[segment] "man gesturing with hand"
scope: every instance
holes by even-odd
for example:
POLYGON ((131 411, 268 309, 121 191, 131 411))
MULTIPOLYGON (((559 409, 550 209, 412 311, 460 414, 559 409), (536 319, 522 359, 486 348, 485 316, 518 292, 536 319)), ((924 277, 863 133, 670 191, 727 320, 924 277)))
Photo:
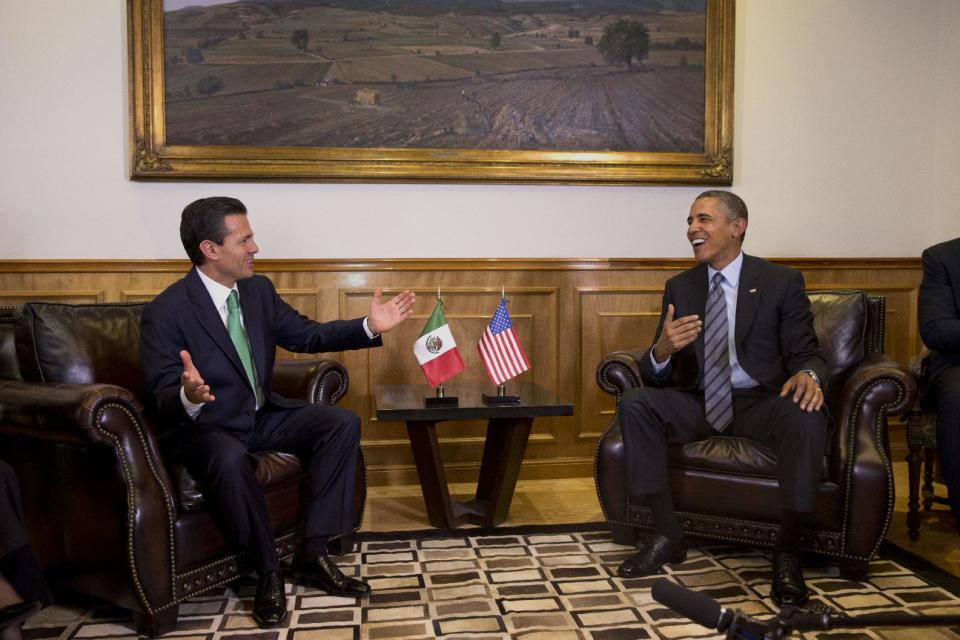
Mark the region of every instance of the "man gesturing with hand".
POLYGON ((683 562, 688 547, 667 484, 667 444, 693 442, 718 434, 750 438, 773 448, 778 454, 778 478, 782 495, 781 524, 774 552, 771 597, 779 605, 803 605, 808 596, 799 560, 801 531, 814 506, 818 478, 827 441, 827 418, 823 411, 822 387, 828 373, 813 327, 813 320, 800 273, 741 252, 747 225, 747 207, 739 197, 726 191, 707 191, 694 200, 687 221, 687 237, 698 265, 667 281, 655 342, 639 362, 644 386, 624 393, 618 412, 625 450, 628 495, 640 497, 652 511, 656 532, 651 540, 617 569, 621 577, 631 578, 658 573, 664 564, 683 562))
POLYGON ((257 452, 273 450, 297 454, 310 477, 309 502, 305 516, 303 545, 292 561, 295 573, 334 596, 360 597, 370 592, 368 584, 343 574, 326 553, 329 537, 350 532, 354 523, 353 498, 360 425, 357 415, 337 407, 315 405, 281 396, 271 390, 276 347, 305 354, 381 346, 381 335, 410 317, 416 296, 408 290, 385 302, 377 289, 367 317, 319 323, 304 317, 282 300, 267 277, 253 275, 254 255, 259 251, 243 203, 232 198, 215 197, 198 200, 184 208, 180 229, 182 243, 195 268, 149 303, 142 318, 140 353, 153 415, 158 426, 160 445, 166 461, 184 465, 201 486, 213 519, 226 541, 240 552, 247 566, 259 575, 252 616, 262 628, 281 625, 286 615, 285 587, 262 489, 256 479, 257 452))

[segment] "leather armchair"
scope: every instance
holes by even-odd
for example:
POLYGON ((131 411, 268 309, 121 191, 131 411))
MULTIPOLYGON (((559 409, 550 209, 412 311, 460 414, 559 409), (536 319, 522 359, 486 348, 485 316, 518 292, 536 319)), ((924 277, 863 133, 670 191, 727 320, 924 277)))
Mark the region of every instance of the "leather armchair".
MULTIPOLYGON (((138 358, 141 304, 102 304, 80 305, 29 303, 15 313, 0 311, 0 373, 10 378, 0 380, 0 455, 14 467, 21 481, 27 527, 49 578, 56 584, 99 597, 131 611, 140 634, 159 635, 175 629, 179 602, 227 582, 245 573, 236 553, 227 547, 204 506, 202 493, 184 468, 164 464, 150 420, 143 411, 143 377, 138 358), (15 362, 9 345, 13 334, 15 362)), ((296 456, 275 452, 262 453, 256 475, 263 486, 280 556, 294 553, 301 534, 302 515, 308 498, 307 479, 296 456)), ((282 394, 321 404, 335 404, 348 390, 348 375, 344 367, 333 360, 279 361, 274 374, 274 389, 282 394)), ((355 531, 361 525, 366 494, 366 467, 363 451, 359 449, 355 499, 355 531)), ((353 540, 339 540, 342 550, 351 550, 353 540)))
MULTIPOLYGON (((817 332, 832 378, 824 392, 833 427, 828 455, 824 460, 814 515, 803 534, 803 549, 838 558, 843 576, 854 579, 865 575, 869 560, 875 555, 889 525, 894 504, 894 486, 887 431, 887 416, 902 412, 913 404, 917 389, 914 377, 883 354, 885 298, 850 290, 809 293, 817 332)), ((687 534, 738 543, 773 546, 778 528, 781 503, 776 475, 776 453, 758 443, 742 438, 715 436, 699 442, 671 446, 668 455, 671 492, 682 524, 687 534)), ((595 480, 602 509, 618 543, 634 544, 637 528, 653 528, 650 511, 626 494, 623 445, 619 422, 616 417, 598 442, 595 463, 595 480)), ((625 390, 642 384, 637 363, 647 347, 633 351, 617 351, 606 356, 596 368, 599 388, 620 398, 625 390)))

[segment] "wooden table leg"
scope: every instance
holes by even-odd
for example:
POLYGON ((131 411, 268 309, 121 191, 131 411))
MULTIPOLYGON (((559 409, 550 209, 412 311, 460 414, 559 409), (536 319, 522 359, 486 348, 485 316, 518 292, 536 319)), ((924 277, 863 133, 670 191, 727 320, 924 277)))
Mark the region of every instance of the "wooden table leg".
POLYGON ((918 494, 919 490, 921 470, 921 460, 920 451, 921 447, 910 443, 907 457, 908 467, 908 510, 907 517, 908 535, 909 539, 914 541, 918 539, 919 528, 920 524, 920 515, 918 511, 920 502, 918 494))
POLYGON ((455 528, 458 523, 450 497, 444 468, 436 432, 436 422, 409 421, 407 425, 408 436, 411 443, 419 480, 422 490, 430 524, 439 528, 455 528))
POLYGON ((486 505, 485 513, 481 518, 471 518, 471 522, 488 526, 496 526, 503 522, 508 514, 532 425, 533 418, 516 418, 512 419, 489 419, 475 502, 486 505))

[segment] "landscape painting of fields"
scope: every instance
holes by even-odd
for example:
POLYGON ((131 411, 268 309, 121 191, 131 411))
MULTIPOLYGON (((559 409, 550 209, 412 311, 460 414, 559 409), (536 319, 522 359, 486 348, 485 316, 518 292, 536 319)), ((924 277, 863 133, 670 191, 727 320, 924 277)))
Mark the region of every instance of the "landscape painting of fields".
POLYGON ((196 0, 163 0, 163 98, 166 144, 186 146, 607 152, 705 153, 706 0, 196 0))

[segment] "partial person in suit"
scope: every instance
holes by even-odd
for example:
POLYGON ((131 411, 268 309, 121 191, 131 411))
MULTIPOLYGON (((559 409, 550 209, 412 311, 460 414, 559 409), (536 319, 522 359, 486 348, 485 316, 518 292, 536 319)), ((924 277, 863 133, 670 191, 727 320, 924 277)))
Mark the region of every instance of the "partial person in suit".
POLYGON ((670 279, 665 286, 660 323, 653 343, 640 362, 644 386, 627 391, 621 399, 619 417, 623 434, 628 495, 641 496, 652 512, 656 530, 651 540, 617 569, 620 577, 631 578, 658 573, 664 564, 684 562, 688 547, 668 488, 667 444, 693 442, 718 434, 749 438, 771 447, 779 454, 778 478, 783 498, 780 529, 773 557, 773 582, 770 596, 779 606, 803 604, 809 598, 799 559, 802 528, 814 509, 817 484, 826 447, 828 427, 821 384, 826 384, 827 370, 813 327, 813 318, 800 272, 742 253, 742 245, 748 222, 748 210, 743 200, 729 191, 707 191, 695 198, 687 220, 687 234, 697 266, 670 279))
POLYGON ((22 622, 42 607, 51 603, 52 598, 35 552, 28 539, 23 521, 19 483, 16 474, 9 464, 0 459, 0 640, 20 640, 22 622))
POLYGON ((285 588, 262 490, 256 479, 256 453, 272 449, 299 455, 310 475, 310 499, 305 519, 303 545, 293 558, 293 571, 333 595, 358 597, 370 593, 368 584, 343 574, 326 553, 328 538, 352 531, 355 470, 360 428, 359 418, 347 410, 288 399, 270 391, 276 346, 300 353, 330 352, 381 346, 381 335, 411 316, 416 294, 406 290, 385 303, 377 289, 367 317, 318 323, 303 316, 281 299, 268 278, 254 275, 254 256, 259 251, 243 204, 234 198, 214 197, 196 200, 182 211, 180 237, 194 267, 147 306, 142 317, 140 353, 148 391, 160 430, 159 441, 166 461, 183 464, 201 485, 212 515, 226 540, 243 553, 248 564, 258 575, 253 616, 262 627, 278 626, 286 616, 285 588))
POLYGON ((919 290, 918 315, 920 334, 923 342, 932 352, 926 364, 927 368, 922 396, 925 408, 937 411, 937 447, 952 511, 960 530, 960 237, 928 248, 922 253, 923 275, 919 290))

